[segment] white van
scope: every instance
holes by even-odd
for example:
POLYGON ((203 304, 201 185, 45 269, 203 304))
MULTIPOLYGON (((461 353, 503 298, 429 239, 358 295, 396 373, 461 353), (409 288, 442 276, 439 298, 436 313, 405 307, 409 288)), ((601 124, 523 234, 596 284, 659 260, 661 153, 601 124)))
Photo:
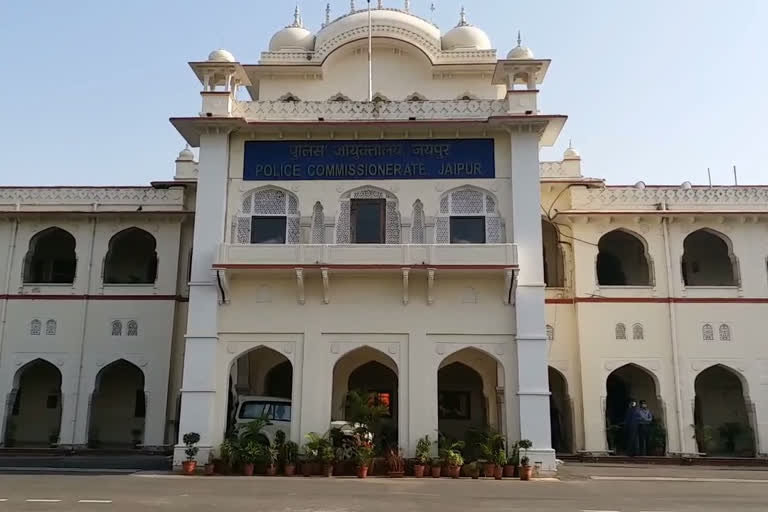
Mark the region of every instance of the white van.
POLYGON ((285 433, 286 439, 290 439, 291 429, 291 400, 283 398, 264 396, 239 396, 238 401, 235 418, 235 423, 236 427, 247 424, 256 419, 264 417, 270 423, 262 430, 272 446, 274 444, 276 433, 281 430, 285 433))

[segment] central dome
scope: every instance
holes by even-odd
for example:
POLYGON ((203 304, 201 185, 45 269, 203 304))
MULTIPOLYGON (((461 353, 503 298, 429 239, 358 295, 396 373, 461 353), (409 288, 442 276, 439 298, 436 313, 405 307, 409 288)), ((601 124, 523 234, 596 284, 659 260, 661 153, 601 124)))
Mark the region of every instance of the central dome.
POLYGON ((290 25, 274 34, 269 43, 269 52, 292 51, 314 51, 315 39, 313 34, 304 27, 300 11, 297 5, 294 14, 294 23, 290 25))
POLYGON ((442 49, 446 51, 467 50, 488 50, 493 48, 490 39, 484 31, 478 28, 473 26, 467 22, 465 9, 462 7, 459 24, 454 28, 445 34, 442 39, 442 49))

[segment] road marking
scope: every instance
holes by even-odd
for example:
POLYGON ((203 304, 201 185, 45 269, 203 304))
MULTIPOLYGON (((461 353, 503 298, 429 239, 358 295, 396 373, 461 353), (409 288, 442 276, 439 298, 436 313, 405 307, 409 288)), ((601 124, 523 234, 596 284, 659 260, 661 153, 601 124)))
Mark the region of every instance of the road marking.
POLYGON ((0 499, 0 502, 6 502, 9 500, 7 499, 0 499))
POLYGON ((111 504, 113 500, 101 500, 87 499, 83 499, 78 501, 78 503, 97 504, 111 504))
POLYGON ((590 480, 607 481, 647 481, 670 482, 691 482, 714 483, 753 483, 768 484, 768 479, 749 479, 715 478, 680 477, 667 477, 621 476, 590 476, 590 480))
POLYGON ((581 511, 582 512, 618 512, 620 511, 608 510, 593 510, 586 509, 581 511))
POLYGON ((59 499, 27 499, 24 501, 31 503, 58 503, 62 501, 59 499))

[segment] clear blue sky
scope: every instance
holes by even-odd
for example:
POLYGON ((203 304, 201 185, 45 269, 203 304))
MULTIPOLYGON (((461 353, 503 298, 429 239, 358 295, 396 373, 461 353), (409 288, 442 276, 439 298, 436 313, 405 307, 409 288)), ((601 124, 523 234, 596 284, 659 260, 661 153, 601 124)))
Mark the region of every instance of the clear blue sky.
MULTIPOLYGON (((643 179, 648 183, 678 184, 685 180, 705 184, 707 167, 711 167, 715 183, 732 183, 731 165, 737 164, 741 183, 768 183, 768 171, 765 120, 768 115, 768 0, 648 0, 640 2, 609 0, 548 1, 482 0, 437 0, 436 22, 445 31, 456 24, 461 3, 466 5, 470 22, 486 30, 502 57, 514 45, 518 27, 537 56, 554 60, 540 97, 543 111, 571 116, 557 148, 543 152, 545 160, 559 157, 571 137, 584 157, 585 173, 620 185, 643 179)), ((20 1, 0 0, 0 185, 139 184, 172 177, 174 159, 184 142, 168 122, 168 117, 195 115, 200 108, 200 87, 186 62, 204 59, 212 48, 226 47, 242 61, 255 64, 273 32, 292 21, 293 0, 153 0, 50 0, 20 1)), ((301 0, 306 24, 315 31, 322 22, 325 0, 301 0)), ((428 17, 430 0, 412 0, 415 11, 428 17)), ((348 10, 348 0, 332 0, 334 16, 348 10)), ((385 0, 385 6, 402 6, 403 0, 385 0)))

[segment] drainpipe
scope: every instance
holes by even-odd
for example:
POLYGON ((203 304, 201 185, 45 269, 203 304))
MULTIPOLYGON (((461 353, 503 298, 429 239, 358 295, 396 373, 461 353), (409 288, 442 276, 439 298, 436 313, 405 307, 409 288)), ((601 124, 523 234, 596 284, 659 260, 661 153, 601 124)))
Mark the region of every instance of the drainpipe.
MULTIPOLYGON (((90 300, 88 296, 91 290, 91 282, 97 221, 97 217, 94 215, 93 220, 89 251, 88 268, 86 276, 86 294, 83 315, 81 325, 82 336, 81 341, 79 367, 77 375, 78 377, 75 399, 75 405, 72 435, 72 448, 74 448, 74 442, 77 430, 78 422, 78 414, 81 392, 82 394, 82 375, 84 364, 84 356, 87 331, 87 320, 90 300)), ((94 204, 93 208, 95 212, 98 206, 94 204)), ((88 411, 88 416, 90 415, 90 411, 88 411)), ((87 433, 87 425, 86 427, 86 435, 87 433)))
MULTIPOLYGON (((662 222, 665 252, 667 283, 669 299, 668 309, 669 315, 672 352, 676 407, 676 416, 680 447, 680 453, 684 452, 685 440, 685 432, 682 409, 683 404, 680 379, 679 350, 678 343, 676 305, 673 300, 673 296, 674 284, 672 274, 673 269, 670 244, 669 223, 669 216, 662 216, 662 222)), ((669 210, 665 199, 660 205, 661 210, 669 210)))

